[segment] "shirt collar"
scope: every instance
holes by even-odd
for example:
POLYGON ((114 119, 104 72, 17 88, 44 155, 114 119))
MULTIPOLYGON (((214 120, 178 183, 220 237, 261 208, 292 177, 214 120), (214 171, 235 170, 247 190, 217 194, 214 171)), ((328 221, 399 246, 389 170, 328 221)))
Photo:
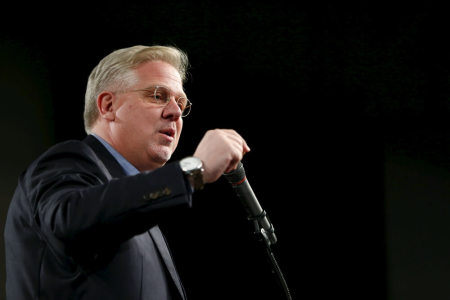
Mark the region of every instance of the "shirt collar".
POLYGON ((134 166, 127 160, 116 150, 107 142, 102 138, 95 134, 91 134, 100 141, 110 153, 117 161, 124 171, 126 175, 135 175, 140 173, 138 169, 134 166))

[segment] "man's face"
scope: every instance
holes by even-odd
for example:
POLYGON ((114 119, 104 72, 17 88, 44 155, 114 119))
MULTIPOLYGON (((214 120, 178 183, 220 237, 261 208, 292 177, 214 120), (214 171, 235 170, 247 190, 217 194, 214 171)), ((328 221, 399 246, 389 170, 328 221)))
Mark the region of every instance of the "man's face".
POLYGON ((132 164, 141 171, 154 169, 163 166, 170 158, 178 143, 183 124, 181 116, 181 110, 174 100, 180 96, 184 96, 182 81, 179 73, 172 65, 161 61, 152 61, 140 65, 135 71, 137 80, 124 92, 115 93, 113 104, 115 112, 115 119, 111 126, 111 133, 112 145, 132 164), (149 94, 141 91, 156 86, 163 86, 169 89, 174 97, 165 107, 148 101, 149 94))

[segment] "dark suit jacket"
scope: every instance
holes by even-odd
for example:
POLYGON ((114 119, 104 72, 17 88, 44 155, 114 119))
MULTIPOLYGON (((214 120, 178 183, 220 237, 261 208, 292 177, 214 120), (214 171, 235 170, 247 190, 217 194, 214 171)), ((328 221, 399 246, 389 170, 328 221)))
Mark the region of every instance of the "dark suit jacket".
POLYGON ((55 299, 59 300, 78 299, 86 300, 185 299, 184 291, 163 237, 157 225, 159 221, 169 219, 174 209, 191 207, 191 192, 177 162, 171 163, 154 171, 125 177, 120 165, 95 137, 89 136, 83 141, 70 141, 55 145, 38 158, 21 176, 9 208, 5 226, 6 267, 7 271, 6 292, 8 300, 37 299, 55 299))

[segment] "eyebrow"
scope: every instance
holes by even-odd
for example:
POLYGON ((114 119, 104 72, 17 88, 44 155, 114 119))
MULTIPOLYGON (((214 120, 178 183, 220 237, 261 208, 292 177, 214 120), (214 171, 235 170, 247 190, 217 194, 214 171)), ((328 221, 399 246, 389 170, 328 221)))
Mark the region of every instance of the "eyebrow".
POLYGON ((174 93, 173 90, 164 85, 155 84, 144 88, 138 90, 148 90, 155 89, 157 87, 162 87, 168 90, 177 97, 177 98, 182 97, 188 98, 183 89, 182 92, 183 93, 174 93))

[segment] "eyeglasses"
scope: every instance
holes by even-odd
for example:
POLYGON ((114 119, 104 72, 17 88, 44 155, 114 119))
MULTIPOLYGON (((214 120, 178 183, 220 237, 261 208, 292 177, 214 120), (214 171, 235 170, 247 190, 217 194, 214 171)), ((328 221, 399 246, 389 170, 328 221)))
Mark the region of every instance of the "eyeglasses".
MULTIPOLYGON (((171 101, 173 93, 167 88, 163 86, 156 86, 143 89, 141 89, 128 91, 131 92, 143 92, 144 98, 149 102, 163 106, 165 106, 171 101)), ((181 111, 181 116, 186 117, 190 113, 192 104, 186 97, 182 96, 175 99, 175 100, 181 111)))

